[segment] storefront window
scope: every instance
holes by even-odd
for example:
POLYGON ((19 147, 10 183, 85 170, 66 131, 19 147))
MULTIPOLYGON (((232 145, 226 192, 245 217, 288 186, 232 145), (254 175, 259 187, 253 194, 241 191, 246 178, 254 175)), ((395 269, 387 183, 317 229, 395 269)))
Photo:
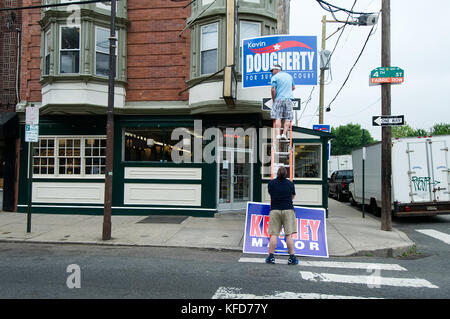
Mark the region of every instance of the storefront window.
POLYGON ((174 151, 184 153, 184 160, 190 163, 193 159, 192 155, 193 151, 193 141, 194 135, 189 134, 190 130, 186 129, 186 134, 190 139, 181 141, 181 139, 173 140, 171 138, 172 131, 176 129, 175 127, 166 127, 162 128, 124 128, 124 145, 125 149, 124 156, 124 161, 139 161, 162 162, 173 162, 172 153, 174 151), (179 149, 185 149, 182 151, 179 149))
POLYGON ((321 178, 321 144, 294 144, 294 178, 321 178))
POLYGON ((38 175, 52 176, 52 177, 73 175, 82 177, 96 175, 101 175, 105 173, 106 139, 97 137, 40 137, 39 142, 33 144, 34 153, 33 154, 33 174, 38 175))

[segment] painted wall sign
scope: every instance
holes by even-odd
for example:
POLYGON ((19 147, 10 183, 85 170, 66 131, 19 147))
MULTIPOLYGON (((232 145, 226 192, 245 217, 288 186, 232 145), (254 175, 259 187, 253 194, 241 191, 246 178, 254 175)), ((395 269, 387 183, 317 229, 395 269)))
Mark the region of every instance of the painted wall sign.
POLYGON ((280 64, 283 70, 289 73, 293 78, 296 85, 317 85, 317 36, 276 35, 248 39, 244 39, 242 43, 243 52, 242 61, 242 72, 243 76, 242 83, 244 88, 266 86, 270 86, 270 80, 272 75, 270 69, 273 65, 280 64))

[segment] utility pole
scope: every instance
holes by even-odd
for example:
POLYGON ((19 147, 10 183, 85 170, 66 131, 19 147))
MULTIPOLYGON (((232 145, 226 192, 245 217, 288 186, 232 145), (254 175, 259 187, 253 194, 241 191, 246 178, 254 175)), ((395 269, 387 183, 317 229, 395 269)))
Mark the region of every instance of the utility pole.
MULTIPOLYGON (((323 124, 324 122, 324 78, 325 68, 321 68, 320 71, 320 89, 319 110, 319 124, 323 124)), ((322 52, 324 52, 326 48, 326 18, 325 14, 322 18, 322 35, 321 48, 322 52)))
POLYGON ((277 7, 277 33, 280 34, 289 34, 289 26, 290 4, 290 0, 278 0, 277 7))
MULTIPOLYGON (((381 175, 382 202, 381 213, 381 229, 387 231, 392 231, 392 222, 391 179, 392 170, 391 155, 391 126, 382 126, 382 134, 381 175)), ((381 61, 382 67, 390 67, 390 0, 382 0, 382 44, 381 61)), ((381 83, 382 105, 382 115, 391 115, 391 83, 381 83)))
POLYGON ((106 148, 105 183, 104 217, 102 239, 105 240, 111 240, 112 193, 113 175, 114 149, 114 106, 116 59, 115 55, 116 53, 116 41, 117 41, 115 28, 116 8, 116 0, 112 0, 111 3, 110 37, 109 64, 109 74, 108 97, 107 117, 106 136, 106 148))

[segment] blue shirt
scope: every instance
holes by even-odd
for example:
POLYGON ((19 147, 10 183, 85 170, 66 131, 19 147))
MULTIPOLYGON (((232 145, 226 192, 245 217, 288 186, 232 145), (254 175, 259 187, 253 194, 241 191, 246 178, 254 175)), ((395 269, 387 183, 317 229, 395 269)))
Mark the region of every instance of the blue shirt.
POLYGON ((291 99, 295 98, 293 96, 292 87, 295 86, 292 76, 288 73, 281 71, 276 74, 277 75, 272 76, 271 81, 271 86, 276 88, 276 95, 275 100, 282 99, 291 99))
POLYGON ((287 179, 279 178, 275 178, 269 182, 268 187, 268 191, 271 197, 271 210, 279 210, 294 209, 292 199, 292 195, 295 195, 295 188, 294 183, 287 179))

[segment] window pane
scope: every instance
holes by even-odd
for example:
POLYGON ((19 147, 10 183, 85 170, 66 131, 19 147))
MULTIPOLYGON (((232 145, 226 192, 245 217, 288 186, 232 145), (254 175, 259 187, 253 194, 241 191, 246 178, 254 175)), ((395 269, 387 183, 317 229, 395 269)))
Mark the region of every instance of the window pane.
POLYGON ((201 54, 201 74, 206 74, 213 73, 217 71, 217 49, 214 50, 204 51, 201 54))
POLYGON ((100 28, 96 28, 96 51, 98 52, 102 52, 108 54, 109 52, 109 35, 110 31, 106 29, 100 28))
POLYGON ((44 73, 45 75, 49 75, 50 71, 50 56, 49 54, 45 56, 45 68, 44 73))
POLYGON ((60 73, 79 73, 79 51, 61 51, 60 62, 60 73))
POLYGON ((193 162, 194 131, 188 129, 184 130, 185 135, 177 136, 173 141, 171 138, 172 132, 177 128, 173 127, 167 127, 163 128, 125 128, 125 161, 144 161, 167 162, 171 162, 173 161, 172 157, 177 161, 193 162), (177 152, 172 156, 172 151, 177 152))
POLYGON ((240 26, 240 41, 242 45, 242 40, 248 38, 256 37, 260 36, 261 32, 261 30, 260 23, 251 22, 247 21, 241 21, 240 26))
POLYGON ((79 49, 79 45, 80 39, 79 41, 80 32, 79 27, 62 27, 61 30, 61 49, 64 50, 68 50, 79 49))
POLYGON ((52 37, 51 36, 51 31, 48 31, 45 35, 45 44, 44 53, 45 59, 44 64, 44 74, 47 75, 49 74, 50 68, 50 59, 51 41, 52 37))
POLYGON ((153 161, 162 162, 163 160, 164 133, 162 128, 157 129, 155 128, 142 129, 132 128, 127 128, 125 131, 125 137, 126 141, 125 145, 125 161, 153 161))
POLYGON ((208 25, 202 27, 201 30, 201 51, 204 51, 213 49, 217 49, 218 45, 218 25, 219 24, 216 23, 208 25))
POLYGON ((104 174, 105 163, 104 159, 104 155, 101 154, 104 148, 100 146, 103 145, 106 139, 102 138, 101 139, 97 138, 96 139, 92 138, 86 138, 85 141, 85 173, 87 175, 97 175, 104 174))
POLYGON ((295 145, 295 178, 321 178, 321 145, 295 145))
POLYGON ((96 74, 98 75, 105 76, 109 76, 109 54, 99 53, 97 51, 96 56, 96 74))

